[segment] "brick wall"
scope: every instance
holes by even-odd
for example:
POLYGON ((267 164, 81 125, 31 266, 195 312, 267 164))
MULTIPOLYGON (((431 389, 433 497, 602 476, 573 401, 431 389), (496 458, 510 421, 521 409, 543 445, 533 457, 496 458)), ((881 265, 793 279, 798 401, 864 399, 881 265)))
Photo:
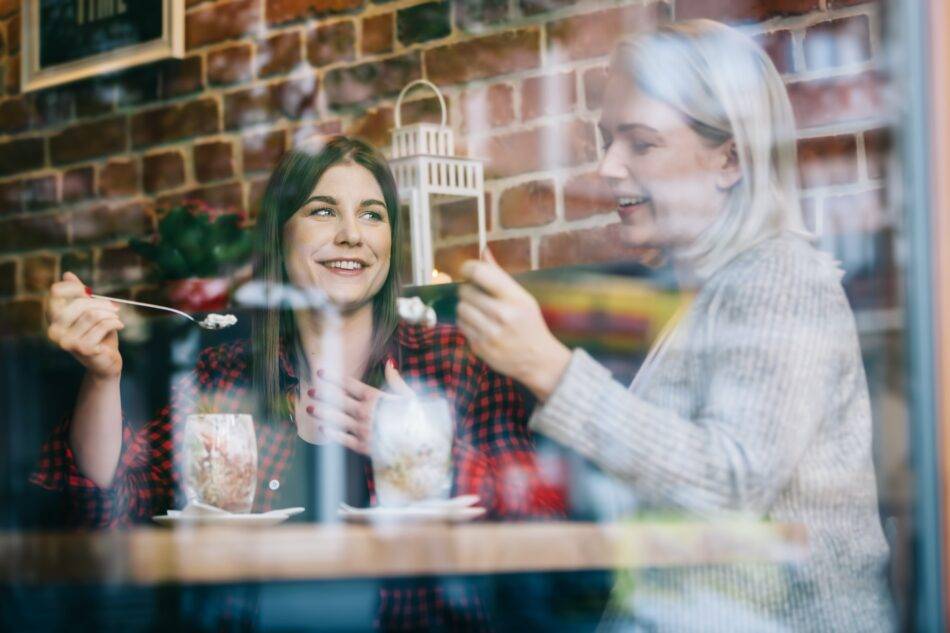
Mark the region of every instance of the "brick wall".
MULTIPOLYGON (((843 244, 836 236, 882 234, 889 250, 896 216, 886 194, 894 95, 883 73, 882 8, 878 3, 847 0, 682 0, 625 2, 546 0, 371 1, 361 0, 187 0, 187 56, 21 96, 19 89, 19 2, 0 1, 0 332, 38 332, 44 290, 62 270, 74 270, 98 289, 133 296, 154 294, 126 240, 154 230, 157 209, 188 196, 253 213, 269 170, 284 149, 310 134, 345 131, 387 147, 396 92, 409 80, 425 76, 444 89, 458 145, 487 162, 490 243, 499 259, 514 271, 622 258, 623 254, 610 233, 616 218, 593 174, 601 150, 596 126, 608 52, 622 34, 671 18, 712 17, 746 25, 764 45, 786 79, 800 128, 803 196, 810 221, 819 224, 830 247, 843 244)), ((474 204, 458 203, 440 208, 435 219, 438 268, 452 273, 475 248, 474 204)), ((404 108, 405 120, 435 119, 437 104, 422 95, 404 108)))

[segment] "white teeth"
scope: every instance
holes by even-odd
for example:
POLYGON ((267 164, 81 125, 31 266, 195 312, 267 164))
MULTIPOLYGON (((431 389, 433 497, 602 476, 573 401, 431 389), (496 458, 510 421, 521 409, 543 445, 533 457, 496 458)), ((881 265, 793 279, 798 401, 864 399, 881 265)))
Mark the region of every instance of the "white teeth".
POLYGON ((354 270, 361 269, 364 265, 360 262, 352 260, 336 260, 325 263, 325 265, 331 268, 337 268, 347 270, 354 270))
POLYGON ((645 197, 623 197, 618 199, 618 206, 631 206, 639 204, 645 202, 649 199, 645 197))

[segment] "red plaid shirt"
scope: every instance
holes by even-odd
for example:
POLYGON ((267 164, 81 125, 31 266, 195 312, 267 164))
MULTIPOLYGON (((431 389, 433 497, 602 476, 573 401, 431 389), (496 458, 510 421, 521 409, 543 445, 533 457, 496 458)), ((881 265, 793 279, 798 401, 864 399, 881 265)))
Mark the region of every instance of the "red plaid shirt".
MULTIPOLYGON (((566 505, 558 487, 547 484, 538 474, 522 396, 509 379, 492 371, 471 353, 462 335, 452 326, 428 328, 400 324, 393 339, 399 371, 422 394, 440 395, 448 399, 456 418, 456 436, 453 449, 454 494, 478 494, 491 519, 562 516, 566 505)), ((149 521, 151 517, 183 503, 181 469, 175 458, 180 457, 185 417, 193 411, 244 411, 250 390, 250 343, 245 341, 203 350, 192 373, 173 387, 171 402, 136 433, 127 421, 123 421, 123 449, 111 487, 104 490, 78 471, 68 440, 69 420, 59 425, 44 445, 38 467, 29 480, 37 485, 65 493, 70 523, 85 526, 121 526, 149 521)), ((444 625, 461 628, 481 620, 477 597, 460 595, 461 605, 450 604, 441 588, 423 585, 420 589, 382 591, 383 628, 413 629, 444 625)), ((279 495, 266 484, 272 480, 280 480, 293 456, 296 428, 289 418, 256 425, 258 449, 258 480, 254 511, 265 511, 272 508, 279 495)), ((294 398, 296 379, 290 363, 282 356, 282 369, 290 398, 294 398)))

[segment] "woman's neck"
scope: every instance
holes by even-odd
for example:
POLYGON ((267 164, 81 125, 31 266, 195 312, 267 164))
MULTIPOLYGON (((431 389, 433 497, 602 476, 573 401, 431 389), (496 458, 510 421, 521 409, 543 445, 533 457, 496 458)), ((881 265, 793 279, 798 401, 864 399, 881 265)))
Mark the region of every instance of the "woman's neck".
POLYGON ((373 328, 373 305, 369 303, 353 311, 341 314, 335 324, 331 326, 325 316, 319 312, 304 312, 295 314, 300 350, 307 362, 298 362, 298 371, 304 371, 309 368, 310 376, 305 377, 308 382, 313 383, 318 369, 325 368, 349 377, 361 378, 364 372, 371 352, 373 328), (330 334, 333 345, 332 349, 324 349, 324 333, 330 334), (324 332, 327 326, 334 328, 332 333, 324 332))

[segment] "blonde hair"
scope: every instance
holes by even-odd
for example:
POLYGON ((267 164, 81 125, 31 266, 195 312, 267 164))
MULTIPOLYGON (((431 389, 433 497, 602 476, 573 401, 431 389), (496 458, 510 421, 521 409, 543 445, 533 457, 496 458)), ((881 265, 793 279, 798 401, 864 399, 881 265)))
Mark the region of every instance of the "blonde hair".
POLYGON ((768 56, 752 40, 733 28, 711 20, 690 20, 663 26, 618 44, 611 63, 611 71, 622 73, 647 95, 664 102, 680 112, 694 131, 716 145, 734 139, 741 172, 740 181, 731 189, 725 211, 689 245, 678 255, 691 262, 697 274, 705 278, 732 258, 760 241, 784 231, 790 231, 811 237, 805 228, 799 198, 794 116, 784 83, 768 56))

